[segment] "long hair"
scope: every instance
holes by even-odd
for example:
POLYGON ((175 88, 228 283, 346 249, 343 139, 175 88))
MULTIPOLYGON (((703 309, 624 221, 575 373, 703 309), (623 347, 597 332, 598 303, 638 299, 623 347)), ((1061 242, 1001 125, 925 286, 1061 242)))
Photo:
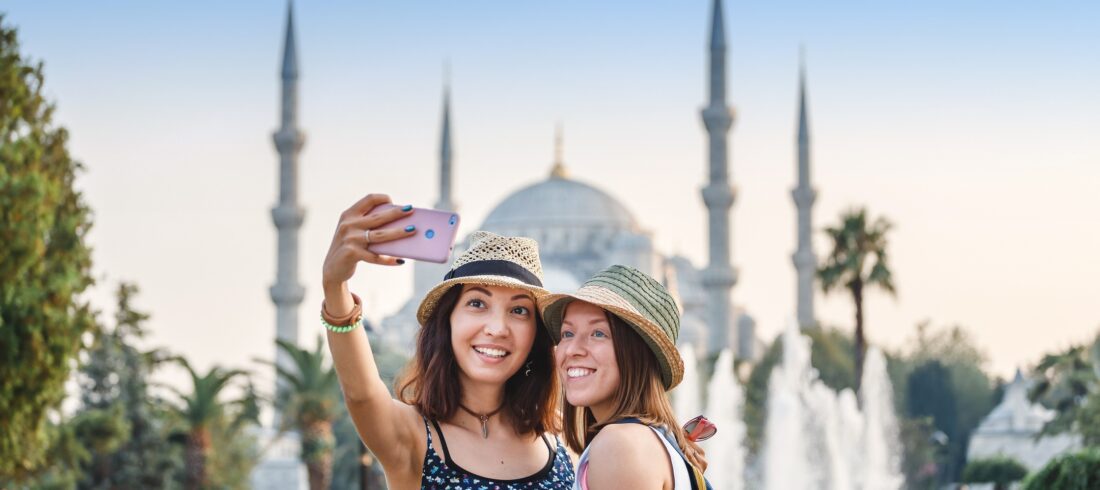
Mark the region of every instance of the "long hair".
MULTIPOLYGON (((432 420, 448 420, 458 411, 462 396, 462 387, 459 378, 459 368, 452 346, 450 316, 463 290, 462 284, 451 287, 442 297, 433 312, 419 331, 415 355, 409 362, 395 383, 395 392, 399 400, 415 407, 420 414, 432 420)), ((517 434, 541 434, 547 432, 556 433, 560 431, 557 402, 560 397, 559 379, 554 371, 552 341, 540 316, 536 316, 536 334, 529 356, 519 371, 506 381, 503 395, 502 420, 510 424, 517 434), (531 374, 526 375, 529 361, 531 374)))
POLYGON ((615 409, 605 422, 597 422, 589 408, 570 405, 567 399, 563 399, 563 430, 566 443, 575 453, 580 454, 604 426, 626 418, 636 418, 648 425, 665 427, 675 438, 676 442, 692 464, 699 468, 703 467, 695 455, 700 452, 699 447, 687 439, 675 416, 662 382, 659 363, 655 355, 635 330, 618 317, 605 311, 610 326, 620 381, 613 395, 615 409))

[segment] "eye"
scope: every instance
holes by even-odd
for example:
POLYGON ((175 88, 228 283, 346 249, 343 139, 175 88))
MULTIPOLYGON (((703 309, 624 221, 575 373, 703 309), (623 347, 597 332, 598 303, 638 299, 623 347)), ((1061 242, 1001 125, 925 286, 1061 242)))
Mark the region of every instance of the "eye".
POLYGON ((466 306, 477 308, 484 308, 485 304, 483 300, 476 298, 474 298, 467 301, 466 306))
POLYGON ((569 331, 562 331, 561 334, 561 338, 563 339, 567 338, 571 338, 574 336, 573 332, 569 331))
POLYGON ((600 330, 595 330, 592 335, 595 337, 602 338, 607 338, 608 336, 604 331, 600 330))
POLYGON ((530 309, 524 306, 517 306, 512 309, 512 313, 515 314, 519 315, 524 316, 528 315, 530 313, 530 309))

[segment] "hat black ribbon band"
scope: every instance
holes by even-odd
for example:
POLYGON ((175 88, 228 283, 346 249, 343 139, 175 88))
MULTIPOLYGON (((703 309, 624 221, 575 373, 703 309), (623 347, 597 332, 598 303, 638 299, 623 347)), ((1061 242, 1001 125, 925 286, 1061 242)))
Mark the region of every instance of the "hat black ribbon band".
POLYGON ((446 280, 465 277, 485 275, 501 276, 513 278, 532 286, 543 287, 542 281, 535 275, 525 268, 513 262, 505 260, 483 260, 468 263, 450 271, 443 279, 446 280))

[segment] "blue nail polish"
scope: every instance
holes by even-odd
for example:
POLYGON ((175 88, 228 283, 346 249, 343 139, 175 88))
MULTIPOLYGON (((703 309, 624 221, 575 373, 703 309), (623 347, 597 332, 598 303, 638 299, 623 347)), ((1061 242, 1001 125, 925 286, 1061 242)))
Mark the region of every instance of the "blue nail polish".
POLYGON ((408 225, 410 226, 406 226, 405 229, 406 232, 410 232, 414 231, 416 227, 413 225, 408 225))
POLYGON ((406 205, 400 209, 404 212, 407 212, 411 210, 412 210, 413 206, 410 204, 408 205, 406 205))
POLYGON ((405 260, 400 258, 396 260, 396 263, 399 265, 401 265, 405 263, 405 260))

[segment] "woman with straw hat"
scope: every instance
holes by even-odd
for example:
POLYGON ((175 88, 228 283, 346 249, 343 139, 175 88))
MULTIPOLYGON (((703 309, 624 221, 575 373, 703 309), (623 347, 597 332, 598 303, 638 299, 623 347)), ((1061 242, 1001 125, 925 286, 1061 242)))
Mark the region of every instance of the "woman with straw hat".
POLYGON ((556 343, 555 356, 565 395, 563 418, 565 438, 572 451, 583 452, 577 464, 575 489, 619 488, 683 490, 708 488, 699 468, 705 468, 700 449, 677 424, 666 393, 682 380, 683 364, 675 345, 679 329, 679 310, 673 298, 661 284, 638 270, 620 265, 614 265, 596 274, 575 293, 547 295, 540 302, 544 319, 556 343))
POLYGON ((347 284, 360 261, 384 265, 401 265, 404 260, 368 252, 367 245, 412 236, 416 229, 381 229, 388 223, 412 213, 411 205, 373 212, 378 205, 391 203, 388 196, 371 194, 343 212, 323 267, 322 321, 328 330, 328 342, 351 417, 359 434, 384 468, 389 488, 465 489, 469 488, 538 489, 571 488, 574 479, 571 463, 560 441, 547 435, 559 432, 560 422, 557 409, 559 386, 553 372, 553 346, 536 310, 536 301, 545 294, 537 245, 532 239, 499 236, 486 232, 474 232, 469 250, 455 259, 451 272, 425 296, 416 314, 421 326, 414 355, 396 387, 397 399, 392 398, 379 374, 365 331, 358 327, 362 314, 360 298, 349 292, 347 284))

